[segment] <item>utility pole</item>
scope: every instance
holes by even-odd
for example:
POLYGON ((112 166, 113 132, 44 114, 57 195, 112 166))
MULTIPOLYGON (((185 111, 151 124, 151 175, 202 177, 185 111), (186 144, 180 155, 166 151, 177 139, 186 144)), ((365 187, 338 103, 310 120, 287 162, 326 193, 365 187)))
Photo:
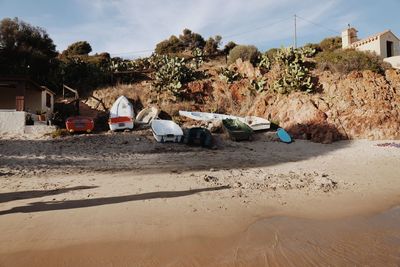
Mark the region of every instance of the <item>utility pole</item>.
POLYGON ((294 16, 294 48, 297 49, 297 20, 296 22, 297 18, 296 13, 294 16))

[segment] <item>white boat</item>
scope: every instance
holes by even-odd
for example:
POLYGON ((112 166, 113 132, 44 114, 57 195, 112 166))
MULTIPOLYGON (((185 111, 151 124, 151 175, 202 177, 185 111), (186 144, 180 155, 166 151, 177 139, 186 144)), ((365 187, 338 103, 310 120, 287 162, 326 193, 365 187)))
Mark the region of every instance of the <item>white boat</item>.
POLYGON ((187 117, 195 120, 206 121, 222 120, 227 119, 237 119, 247 124, 255 131, 270 129, 270 123, 271 122, 266 119, 260 117, 254 116, 239 117, 239 116, 220 114, 216 113, 196 112, 183 111, 179 111, 179 115, 187 117))
POLYGON ((179 115, 182 116, 184 116, 195 120, 206 121, 220 120, 227 119, 238 119, 239 117, 231 115, 220 114, 216 113, 196 112, 183 111, 179 111, 179 115))
POLYGON ((162 142, 160 143, 169 142, 180 142, 183 136, 183 132, 179 125, 172 121, 168 120, 162 120, 156 119, 151 122, 151 127, 153 134, 153 135, 157 142, 162 142))
POLYGON ((134 114, 133 107, 129 100, 124 96, 120 96, 114 103, 110 110, 109 126, 111 130, 116 131, 114 130, 133 129, 134 125, 134 114))
POLYGON ((247 116, 243 118, 240 118, 238 119, 247 124, 255 131, 265 130, 270 129, 271 123, 266 119, 260 117, 254 116, 247 116))
POLYGON ((145 108, 139 112, 137 116, 136 117, 135 123, 141 125, 146 125, 151 123, 154 119, 158 118, 158 116, 160 112, 156 107, 148 107, 150 108, 145 108))

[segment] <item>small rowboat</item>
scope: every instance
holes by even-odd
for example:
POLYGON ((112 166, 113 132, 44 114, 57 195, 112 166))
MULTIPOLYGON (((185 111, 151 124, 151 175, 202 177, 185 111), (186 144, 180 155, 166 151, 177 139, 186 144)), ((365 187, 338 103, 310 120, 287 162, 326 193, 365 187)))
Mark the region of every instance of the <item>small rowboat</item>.
POLYGON ((224 128, 229 135, 229 136, 232 141, 236 141, 251 140, 252 138, 253 130, 245 123, 237 119, 224 119, 226 120, 222 120, 222 121, 224 128))
POLYGON ((266 119, 260 117, 254 116, 247 116, 243 118, 240 118, 238 119, 247 124, 255 131, 265 130, 270 129, 271 123, 266 119))
POLYGON ((212 137, 211 133, 208 129, 200 127, 196 127, 188 129, 185 135, 185 143, 189 145, 206 147, 211 149, 212 145, 212 137))
POLYGON ((120 96, 114 103, 110 110, 109 126, 112 131, 118 130, 129 129, 133 129, 134 125, 134 113, 132 104, 129 101, 125 96, 120 96))
POLYGON ((181 141, 183 136, 183 132, 179 125, 172 121, 168 120, 160 120, 156 119, 151 122, 151 127, 153 134, 153 135, 157 142, 162 142, 160 143, 169 142, 179 142, 181 141))
POLYGON ((219 120, 228 119, 236 119, 240 117, 229 115, 214 113, 198 112, 180 111, 179 111, 179 115, 182 116, 184 116, 194 120, 207 121, 219 120))
POLYGON ((150 108, 146 108, 140 111, 136 117, 135 123, 141 125, 149 125, 154 119, 158 118, 158 116, 160 112, 156 107, 148 107, 150 108))
POLYGON ((187 117, 194 120, 207 121, 211 121, 229 119, 237 119, 247 124, 255 131, 270 129, 270 123, 271 122, 266 119, 260 117, 254 116, 239 117, 239 116, 220 114, 216 113, 196 112, 183 111, 179 111, 179 115, 187 117))

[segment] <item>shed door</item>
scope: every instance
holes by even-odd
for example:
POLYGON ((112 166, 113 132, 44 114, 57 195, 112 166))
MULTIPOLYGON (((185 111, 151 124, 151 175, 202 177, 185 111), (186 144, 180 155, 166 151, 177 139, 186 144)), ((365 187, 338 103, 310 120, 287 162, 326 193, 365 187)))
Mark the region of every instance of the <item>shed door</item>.
POLYGON ((387 48, 386 46, 387 52, 387 57, 392 57, 393 55, 393 42, 389 41, 386 42, 387 48))
POLYGON ((16 96, 16 110, 19 111, 24 111, 24 96, 16 96))

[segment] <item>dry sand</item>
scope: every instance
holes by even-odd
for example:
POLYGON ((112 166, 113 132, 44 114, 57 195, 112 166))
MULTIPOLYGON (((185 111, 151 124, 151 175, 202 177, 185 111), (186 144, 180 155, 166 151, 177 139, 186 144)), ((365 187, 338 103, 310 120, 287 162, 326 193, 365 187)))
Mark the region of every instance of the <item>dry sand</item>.
POLYGON ((400 263, 400 211, 394 207, 400 203, 400 149, 391 147, 376 147, 377 141, 343 141, 328 145, 317 144, 306 141, 297 141, 289 145, 275 142, 270 132, 259 134, 253 142, 234 143, 217 137, 217 150, 209 150, 177 144, 156 144, 147 131, 129 133, 73 136, 59 139, 13 139, 4 137, 0 141, 0 266, 182 266, 345 265, 395 265, 400 263))

